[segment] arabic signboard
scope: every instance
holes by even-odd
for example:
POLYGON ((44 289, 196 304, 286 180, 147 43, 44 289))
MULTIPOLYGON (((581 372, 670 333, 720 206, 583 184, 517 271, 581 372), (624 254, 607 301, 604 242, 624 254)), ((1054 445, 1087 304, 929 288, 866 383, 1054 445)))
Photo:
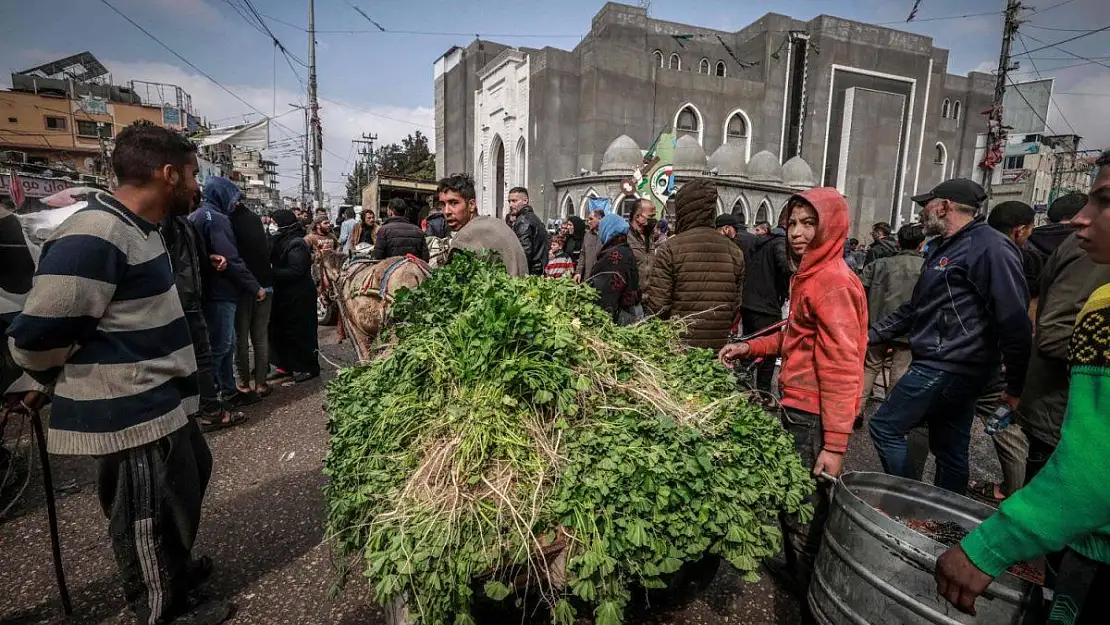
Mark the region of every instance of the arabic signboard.
POLYGON ((80 109, 89 114, 97 114, 108 115, 108 102, 106 99, 93 97, 85 95, 81 97, 80 109))
POLYGON ((1002 173, 1001 184, 1017 184, 1029 178, 1031 173, 1029 169, 1005 169, 1002 173))
POLYGON ((162 109, 163 125, 168 126, 181 126, 181 113, 180 109, 167 107, 162 109))
MULTIPOLYGON (((72 180, 41 177, 19 174, 18 178, 21 184, 25 198, 43 198, 78 184, 72 180)), ((0 174, 0 194, 11 198, 11 176, 5 172, 0 174)))

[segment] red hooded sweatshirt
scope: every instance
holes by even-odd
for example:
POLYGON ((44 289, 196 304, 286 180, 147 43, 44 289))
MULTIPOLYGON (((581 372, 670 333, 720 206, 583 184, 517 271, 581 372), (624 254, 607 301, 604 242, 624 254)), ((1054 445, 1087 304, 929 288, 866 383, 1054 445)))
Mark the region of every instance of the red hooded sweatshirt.
POLYGON ((816 233, 805 252, 791 286, 789 315, 784 331, 750 341, 752 355, 756 357, 783 356, 779 378, 783 406, 820 415, 823 429, 823 449, 840 453, 846 451, 854 420, 860 408, 868 325, 866 296, 860 280, 843 260, 843 244, 849 233, 848 205, 844 197, 833 188, 816 188, 795 195, 815 208, 819 218, 816 233))

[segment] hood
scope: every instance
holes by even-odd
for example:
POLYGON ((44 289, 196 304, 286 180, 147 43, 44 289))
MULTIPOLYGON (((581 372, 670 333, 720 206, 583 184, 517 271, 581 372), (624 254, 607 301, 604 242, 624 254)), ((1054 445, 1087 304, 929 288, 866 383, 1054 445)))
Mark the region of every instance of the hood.
POLYGON ((752 245, 753 249, 753 253, 759 250, 777 239, 785 239, 785 232, 780 228, 775 228, 765 235, 752 235, 756 237, 752 245))
POLYGON ((808 190, 793 196, 790 200, 800 199, 814 207, 818 215, 819 221, 815 235, 804 253, 797 276, 804 276, 832 262, 843 262, 844 241, 849 235, 849 208, 846 200, 835 188, 821 187, 808 190))
POLYGON ((203 190, 203 203, 226 215, 230 215, 236 203, 241 198, 241 191, 231 180, 221 177, 209 177, 206 181, 203 190))
POLYGON ((612 213, 610 213, 601 220, 599 226, 598 235, 602 246, 615 236, 629 233, 629 224, 624 218, 612 213))
POLYGON ((1026 243, 1044 255, 1051 255, 1062 242, 1076 230, 1074 227, 1066 223, 1052 223, 1035 228, 1030 235, 1026 243))
POLYGON ((429 213, 425 220, 429 222, 434 221, 445 221, 445 217, 442 212, 437 210, 429 213))
POLYGON ((675 201, 676 225, 676 233, 681 233, 697 227, 705 227, 712 228, 717 211, 717 192, 715 182, 703 178, 689 182, 678 190, 675 201))
POLYGON ((577 216, 569 216, 568 221, 572 224, 573 230, 570 238, 581 241, 585 235, 586 229, 586 224, 584 220, 577 216))

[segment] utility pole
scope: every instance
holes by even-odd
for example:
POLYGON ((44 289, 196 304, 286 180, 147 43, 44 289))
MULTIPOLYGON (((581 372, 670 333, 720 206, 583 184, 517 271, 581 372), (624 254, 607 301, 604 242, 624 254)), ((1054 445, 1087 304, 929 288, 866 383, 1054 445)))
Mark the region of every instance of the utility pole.
POLYGON ((290 107, 301 109, 304 113, 304 130, 302 152, 301 183, 301 189, 300 198, 302 207, 307 207, 310 194, 310 157, 311 153, 310 146, 311 129, 310 122, 310 109, 306 106, 289 103, 290 107))
POLYGON ((362 133, 361 138, 352 139, 352 143, 362 145, 359 151, 359 155, 363 157, 365 170, 366 180, 358 180, 360 187, 369 184, 370 179, 373 168, 374 148, 374 143, 379 137, 375 134, 362 133))
POLYGON ((317 92, 316 51, 314 15, 314 0, 309 0, 309 16, 308 23, 309 45, 309 66, 308 91, 311 124, 310 133, 311 137, 312 175, 314 190, 315 204, 314 208, 319 208, 323 206, 322 172, 321 166, 322 156, 322 132, 319 115, 319 108, 317 92))
POLYGON ((1023 7, 1019 0, 1007 0, 1002 41, 993 103, 989 113, 987 137, 984 154, 980 166, 984 171, 984 187, 987 193, 987 202, 989 206, 992 189, 993 173, 995 168, 1003 165, 1007 135, 1003 115, 1003 103, 1009 72, 1018 66, 1011 64, 1011 46, 1019 26, 1018 13, 1023 7))

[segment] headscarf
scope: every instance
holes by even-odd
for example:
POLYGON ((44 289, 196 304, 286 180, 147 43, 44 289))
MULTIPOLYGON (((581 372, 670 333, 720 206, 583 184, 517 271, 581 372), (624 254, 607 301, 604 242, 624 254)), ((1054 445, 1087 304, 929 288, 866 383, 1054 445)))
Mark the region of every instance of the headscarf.
POLYGON ((598 232, 601 244, 604 245, 610 241, 613 237, 629 233, 629 224, 624 218, 618 215, 610 213, 603 218, 600 222, 598 232))
POLYGON ((303 226, 290 209, 279 209, 271 212, 271 217, 278 229, 271 237, 271 263, 275 263, 285 251, 286 242, 291 238, 304 236, 305 231, 303 226))
POLYGON ((571 216, 567 219, 573 228, 572 232, 566 238, 566 242, 564 248, 566 254, 576 261, 581 253, 584 245, 584 238, 586 230, 586 224, 584 220, 577 216, 571 216))

